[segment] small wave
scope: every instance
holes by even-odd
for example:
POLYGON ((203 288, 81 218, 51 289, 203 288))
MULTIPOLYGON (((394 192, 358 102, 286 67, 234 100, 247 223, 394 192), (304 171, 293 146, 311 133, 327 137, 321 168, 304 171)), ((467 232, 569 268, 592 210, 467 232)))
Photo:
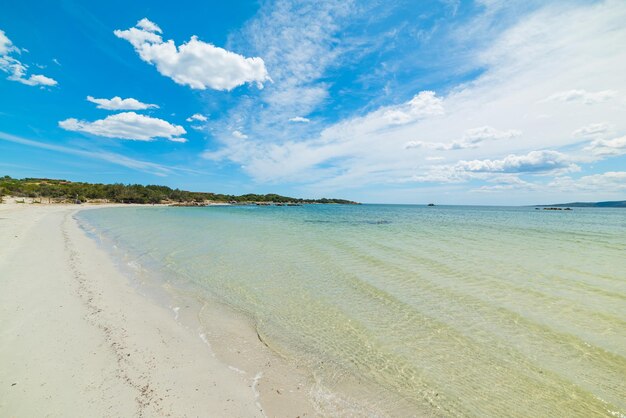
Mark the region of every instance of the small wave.
POLYGON ((340 395, 328 389, 319 382, 311 389, 310 395, 313 402, 314 406, 318 413, 323 416, 361 417, 363 416, 381 418, 386 416, 363 402, 358 402, 340 395))
POLYGON ((128 267, 129 267, 135 271, 141 271, 142 269, 141 265, 136 261, 132 260, 127 262, 128 267))
POLYGON ((264 417, 267 417, 260 402, 260 393, 258 390, 258 384, 263 375, 263 373, 262 372, 258 372, 252 380, 252 384, 251 387, 256 401, 255 403, 264 417))
POLYGON ((351 220, 353 221, 343 220, 304 220, 305 223, 322 224, 334 224, 357 225, 361 225, 365 224, 370 225, 387 225, 393 222, 389 220, 382 219, 380 220, 363 220, 357 221, 351 220))
POLYGON ((207 346, 212 356, 215 357, 215 352, 214 354, 212 346, 211 344, 206 336, 206 334, 204 333, 199 333, 199 337, 207 346))
POLYGON ((229 365, 228 368, 239 374, 244 375, 246 375, 246 373, 245 371, 231 365, 229 365))

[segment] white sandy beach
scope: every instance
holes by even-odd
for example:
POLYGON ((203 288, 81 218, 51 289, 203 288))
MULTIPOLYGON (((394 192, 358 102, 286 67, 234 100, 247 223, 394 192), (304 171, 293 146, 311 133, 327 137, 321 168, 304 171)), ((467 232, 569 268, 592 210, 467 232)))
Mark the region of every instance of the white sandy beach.
MULTIPOLYGON (((0 235, 2 242, 0 255, 0 417, 74 417, 169 416, 252 417, 268 415, 262 410, 250 377, 220 361, 198 335, 175 320, 172 312, 139 293, 117 269, 107 254, 79 228, 72 215, 78 208, 74 205, 0 204, 0 235)), ((286 403, 278 415, 298 416, 286 403)))

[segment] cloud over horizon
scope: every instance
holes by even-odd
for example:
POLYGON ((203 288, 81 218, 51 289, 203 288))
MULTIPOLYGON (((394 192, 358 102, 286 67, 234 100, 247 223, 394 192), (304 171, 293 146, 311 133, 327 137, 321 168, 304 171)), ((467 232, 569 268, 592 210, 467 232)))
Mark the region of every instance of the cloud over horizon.
POLYGON ((589 151, 594 155, 607 157, 608 156, 613 156, 622 155, 626 154, 626 135, 621 137, 610 139, 597 139, 592 141, 584 150, 589 151))
POLYGON ((492 173, 541 173, 557 171, 578 171, 579 169, 567 156, 559 152, 550 150, 532 151, 524 155, 517 155, 511 154, 500 160, 473 160, 469 161, 461 160, 455 167, 462 171, 492 173))
MULTIPOLYGON (((591 184, 615 185, 626 162, 626 25, 626 3, 620 0, 603 0, 588 2, 546 1, 517 2, 479 1, 386 2, 345 0, 269 0, 259 3, 247 0, 238 7, 203 4, 165 14, 158 2, 131 10, 112 10, 85 3, 83 12, 61 8, 58 26, 47 20, 54 7, 45 4, 28 12, 37 24, 24 29, 9 21, 0 33, 0 75, 6 95, 0 95, 3 130, 27 137, 35 132, 61 144, 102 147, 161 164, 175 160, 211 174, 205 178, 188 179, 199 187, 266 188, 289 194, 346 196, 355 200, 411 202, 423 199, 461 203, 509 203, 542 196, 556 197, 549 193, 593 195, 591 184), (71 19, 81 37, 69 43, 63 19, 71 19), (56 87, 61 73, 66 87, 56 87), (171 144, 190 140, 186 147, 171 144), (589 186, 574 188, 576 181, 589 186), (40 87, 29 90, 20 84, 40 87)), ((5 148, 17 159, 18 146, 5 143, 5 148)), ((602 196, 618 197, 606 187, 602 196)))
MULTIPOLYGON (((626 108, 622 92, 626 91, 626 28, 621 23, 626 17, 626 6, 614 0, 591 4, 541 4, 530 8, 506 27, 498 22, 506 8, 490 8, 443 34, 465 57, 464 65, 479 74, 471 79, 442 89, 420 89, 402 101, 393 96, 390 102, 376 107, 363 107, 347 117, 306 130, 303 123, 291 138, 274 134, 276 129, 257 122, 246 130, 248 138, 219 137, 221 145, 206 152, 204 156, 213 161, 227 160, 238 165, 259 183, 296 183, 308 190, 352 190, 356 188, 411 183, 416 184, 486 182, 499 175, 516 173, 523 177, 518 183, 508 183, 507 188, 541 189, 528 186, 534 182, 546 183, 550 177, 587 169, 591 162, 621 154, 621 140, 603 137, 609 132, 626 134, 626 120, 621 116, 626 108), (595 157, 591 160, 581 139, 599 140, 593 144, 595 157)), ((250 117, 247 113, 236 113, 238 124, 250 117)))

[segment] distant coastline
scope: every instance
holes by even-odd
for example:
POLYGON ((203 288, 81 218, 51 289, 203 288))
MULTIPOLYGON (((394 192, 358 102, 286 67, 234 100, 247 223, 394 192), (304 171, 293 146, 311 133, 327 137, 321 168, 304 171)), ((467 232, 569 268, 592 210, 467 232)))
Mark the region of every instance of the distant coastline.
POLYGON ((564 203, 545 205, 533 205, 539 207, 554 207, 558 208, 571 207, 594 207, 599 208, 603 207, 608 208, 626 208, 626 200, 621 201, 612 201, 590 202, 578 202, 564 203))
POLYGON ((273 194, 256 194, 230 195, 207 192, 193 192, 157 185, 123 184, 119 183, 113 184, 74 182, 66 180, 42 178, 30 178, 16 179, 9 176, 0 177, 0 203, 3 196, 11 196, 15 198, 30 198, 32 203, 107 203, 146 204, 164 204, 178 206, 202 206, 214 204, 256 204, 262 206, 276 205, 281 206, 297 206, 303 204, 360 204, 351 200, 332 198, 310 199, 297 198, 273 194))

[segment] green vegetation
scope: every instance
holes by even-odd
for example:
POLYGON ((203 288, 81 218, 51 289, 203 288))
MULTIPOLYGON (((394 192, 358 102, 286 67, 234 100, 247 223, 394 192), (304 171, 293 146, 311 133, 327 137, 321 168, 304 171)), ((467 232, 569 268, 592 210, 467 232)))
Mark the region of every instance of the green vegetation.
POLYGON ((340 199, 301 199, 271 194, 262 195, 248 194, 239 196, 209 193, 184 191, 177 189, 172 189, 166 186, 130 184, 96 184, 39 178, 14 179, 8 176, 0 177, 0 201, 3 196, 27 197, 39 199, 44 198, 53 201, 106 201, 120 203, 156 204, 161 203, 200 203, 208 201, 217 202, 249 203, 256 202, 291 203, 328 203, 352 204, 356 202, 340 199))

